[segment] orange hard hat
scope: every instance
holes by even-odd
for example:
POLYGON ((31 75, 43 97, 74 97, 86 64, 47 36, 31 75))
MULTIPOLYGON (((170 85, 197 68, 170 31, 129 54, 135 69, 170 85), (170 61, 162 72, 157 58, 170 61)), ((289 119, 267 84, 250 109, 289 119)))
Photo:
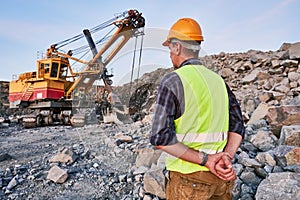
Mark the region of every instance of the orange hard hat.
POLYGON ((162 45, 164 46, 168 46, 170 41, 170 39, 174 38, 185 41, 197 41, 199 42, 204 40, 202 33, 201 27, 200 26, 194 19, 190 18, 182 18, 177 21, 177 22, 173 24, 170 30, 166 40, 162 45))

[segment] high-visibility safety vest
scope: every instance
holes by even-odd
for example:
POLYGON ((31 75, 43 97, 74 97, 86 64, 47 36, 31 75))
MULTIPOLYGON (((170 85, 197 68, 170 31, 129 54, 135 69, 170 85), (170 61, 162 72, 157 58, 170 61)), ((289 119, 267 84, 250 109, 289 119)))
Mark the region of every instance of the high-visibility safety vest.
MULTIPOLYGON (((228 94, 224 80, 217 74, 201 65, 187 65, 176 70, 175 71, 179 76, 183 85, 185 106, 183 115, 174 121, 175 124, 176 134, 178 141, 191 148, 211 154, 222 152, 227 142, 229 122, 229 111, 228 94)), ((210 171, 207 167, 196 164, 171 156, 166 158, 166 166, 169 171, 176 171, 185 174, 192 173, 198 171, 210 171)))

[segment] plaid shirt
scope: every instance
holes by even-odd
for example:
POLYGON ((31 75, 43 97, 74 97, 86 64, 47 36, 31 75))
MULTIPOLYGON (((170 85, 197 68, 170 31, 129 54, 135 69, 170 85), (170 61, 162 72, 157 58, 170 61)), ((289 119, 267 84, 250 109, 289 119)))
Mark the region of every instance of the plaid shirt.
MULTIPOLYGON (((184 110, 184 95, 183 86, 179 77, 175 72, 172 72, 166 75, 165 75, 160 84, 158 90, 158 94, 152 124, 152 130, 150 134, 150 143, 155 146, 164 145, 162 146, 171 145, 177 143, 174 120, 178 118, 183 114, 184 110)), ((229 99, 229 132, 234 132, 239 134, 244 138, 245 129, 242 117, 240 106, 235 96, 226 83, 227 92, 229 99)), ((196 65, 202 65, 198 59, 190 59, 182 63, 180 67, 191 64, 196 65)))

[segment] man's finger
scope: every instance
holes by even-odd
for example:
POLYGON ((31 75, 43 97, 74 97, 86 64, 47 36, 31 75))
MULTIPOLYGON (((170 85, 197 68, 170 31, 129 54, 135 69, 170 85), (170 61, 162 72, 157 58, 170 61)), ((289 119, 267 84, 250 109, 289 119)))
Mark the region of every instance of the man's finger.
POLYGON ((235 180, 236 179, 236 175, 234 171, 230 172, 232 173, 224 174, 219 174, 218 172, 218 177, 224 180, 229 180, 227 181, 231 180, 235 180))
POLYGON ((232 164, 231 159, 227 156, 222 156, 222 160, 223 160, 226 167, 228 168, 232 168, 232 164))
POLYGON ((221 167, 217 165, 216 167, 216 171, 221 174, 227 174, 231 172, 232 170, 232 168, 227 168, 221 167))

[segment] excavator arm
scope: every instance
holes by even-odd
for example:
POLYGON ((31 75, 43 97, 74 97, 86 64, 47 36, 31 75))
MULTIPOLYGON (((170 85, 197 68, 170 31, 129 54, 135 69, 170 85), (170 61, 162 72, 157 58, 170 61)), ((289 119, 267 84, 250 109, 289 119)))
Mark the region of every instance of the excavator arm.
MULTIPOLYGON (((87 65, 83 71, 79 73, 79 76, 74 83, 69 89, 66 94, 66 97, 72 97, 72 94, 75 88, 82 87, 80 88, 85 88, 85 93, 87 93, 91 88, 94 82, 99 79, 105 70, 105 68, 108 64, 114 57, 122 48, 128 41, 131 37, 136 36, 143 33, 140 32, 139 28, 144 27, 145 21, 141 13, 135 10, 129 10, 126 17, 124 19, 115 21, 114 24, 118 27, 116 31, 103 47, 96 55, 94 50, 93 54, 95 54, 93 58, 87 65), (107 55, 104 59, 103 55, 107 55)), ((105 86, 108 87, 107 83, 104 79, 105 86)))

